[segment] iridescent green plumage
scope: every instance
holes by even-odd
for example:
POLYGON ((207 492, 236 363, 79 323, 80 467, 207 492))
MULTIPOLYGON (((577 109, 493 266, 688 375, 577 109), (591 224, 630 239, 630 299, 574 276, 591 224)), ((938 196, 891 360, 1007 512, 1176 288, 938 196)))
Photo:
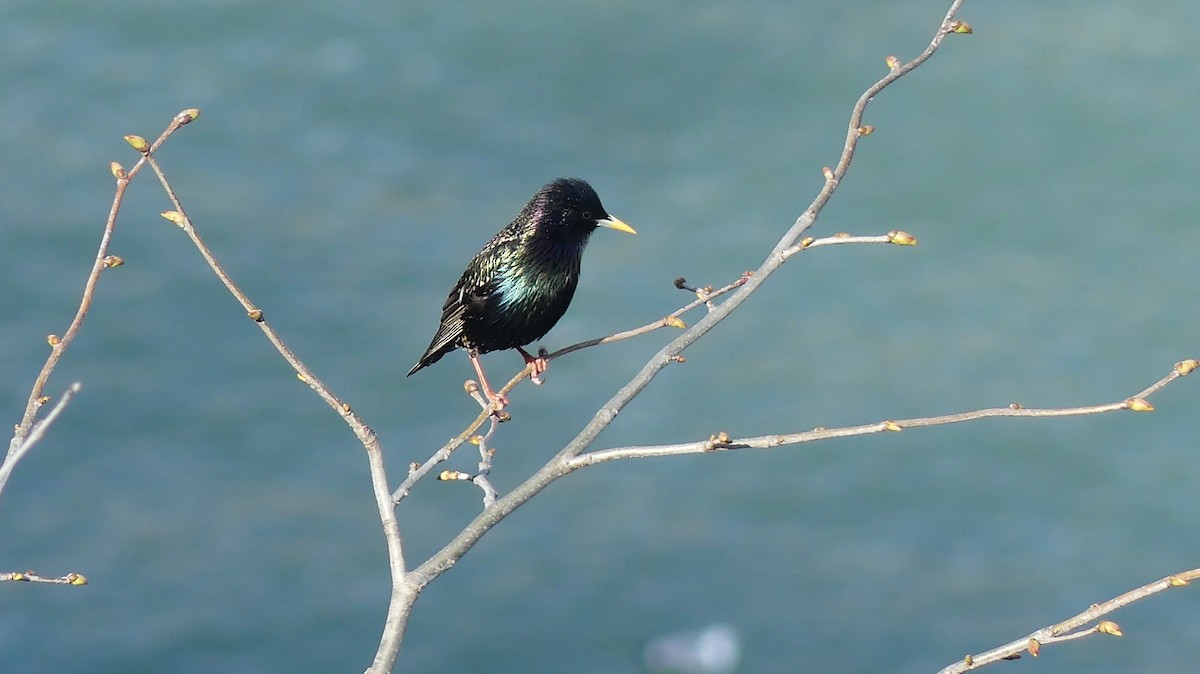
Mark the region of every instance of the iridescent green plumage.
POLYGON ((425 353, 409 371, 409 375, 439 360, 445 354, 459 348, 466 349, 490 398, 498 399, 487 384, 476 356, 492 351, 522 347, 544 336, 562 317, 570 303, 578 281, 582 253, 591 233, 599 226, 635 233, 628 225, 607 214, 594 190, 581 179, 559 178, 540 189, 519 214, 475 255, 445 301, 439 328, 425 353))

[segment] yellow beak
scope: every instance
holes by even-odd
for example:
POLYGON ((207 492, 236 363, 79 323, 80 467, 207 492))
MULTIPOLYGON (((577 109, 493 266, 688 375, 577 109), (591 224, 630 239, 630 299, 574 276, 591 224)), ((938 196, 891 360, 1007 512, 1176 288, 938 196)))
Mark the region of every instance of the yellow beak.
POLYGON ((596 225, 604 227, 635 235, 636 235, 636 231, 630 226, 618 218, 610 215, 607 219, 596 220, 596 225))

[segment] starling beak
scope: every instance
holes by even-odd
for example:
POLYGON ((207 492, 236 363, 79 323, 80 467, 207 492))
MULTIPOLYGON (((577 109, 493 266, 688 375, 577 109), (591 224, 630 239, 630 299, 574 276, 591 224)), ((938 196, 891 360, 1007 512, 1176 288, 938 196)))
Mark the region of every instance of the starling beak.
POLYGON ((445 301, 440 324, 430 345, 407 375, 411 375, 458 348, 466 349, 488 399, 502 407, 508 402, 488 385, 477 356, 496 350, 519 349, 527 362, 534 362, 534 377, 545 369, 545 360, 535 359, 520 348, 544 336, 563 316, 572 299, 578 282, 582 253, 593 230, 602 226, 636 235, 634 229, 606 212, 596 192, 582 179, 560 178, 541 188, 510 224, 501 230, 472 259, 445 301))

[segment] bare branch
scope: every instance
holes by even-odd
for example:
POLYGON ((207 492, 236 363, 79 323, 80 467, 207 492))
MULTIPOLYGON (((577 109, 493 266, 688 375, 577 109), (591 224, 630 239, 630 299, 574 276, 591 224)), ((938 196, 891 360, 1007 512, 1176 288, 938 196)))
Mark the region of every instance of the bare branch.
POLYGON ((42 438, 49 427, 61 413, 71 399, 81 388, 80 382, 75 382, 65 390, 59 400, 47 415, 36 423, 21 443, 15 447, 11 448, 2 464, 0 464, 0 493, 2 493, 10 476, 16 465, 42 438))
POLYGON ((135 136, 127 137, 127 141, 145 149, 142 157, 128 172, 114 161, 110 167, 116 182, 115 194, 105 224, 93 266, 86 280, 79 308, 62 337, 52 335, 48 338, 51 348, 51 352, 36 378, 26 405, 22 419, 17 425, 9 445, 8 456, 12 455, 14 449, 21 445, 30 432, 39 410, 46 400, 43 393, 50 376, 82 326, 93 301, 96 286, 102 271, 121 265, 121 259, 107 253, 115 228, 117 218, 127 188, 144 166, 146 158, 182 126, 192 121, 199 115, 199 110, 184 110, 176 116, 153 144, 148 144, 144 139, 135 136))
POLYGON ((177 225, 185 232, 217 277, 243 308, 247 317, 254 321, 270 342, 296 372, 299 379, 305 383, 343 419, 366 450, 374 493, 387 547, 392 583, 392 596, 380 644, 370 671, 385 672, 391 670, 401 643, 408 616, 408 610, 418 590, 408 582, 401 535, 393 504, 381 448, 377 435, 352 409, 349 404, 342 401, 295 355, 265 318, 264 313, 240 288, 219 263, 196 229, 150 148, 142 154, 156 174, 175 210, 162 212, 163 217, 177 225))
POLYGON ((87 578, 81 574, 75 573, 69 573, 63 576, 55 577, 48 577, 39 575, 32 571, 27 571, 23 572, 0 572, 0 582, 28 582, 52 584, 58 584, 74 586, 82 586, 87 584, 87 578))
MULTIPOLYGON (((789 249, 797 244, 806 230, 812 226, 848 169, 860 138, 869 133, 862 123, 863 114, 871 100, 885 88, 929 59, 937 50, 946 36, 955 32, 966 32, 962 23, 954 19, 964 0, 954 0, 928 47, 914 59, 903 64, 889 56, 889 72, 861 95, 851 111, 849 128, 843 150, 836 168, 824 170, 826 180, 818 195, 781 238, 757 270, 724 301, 714 307, 699 321, 657 352, 635 376, 595 413, 591 421, 552 459, 515 489, 484 510, 442 549, 412 571, 413 581, 423 586, 447 570, 496 524, 555 480, 573 471, 572 460, 586 450, 627 404, 644 390, 663 368, 681 358, 682 352, 728 316, 786 261, 789 249)), ((527 375, 528 369, 517 378, 527 375)))
POLYGON ((1062 408, 1026 408, 1017 403, 1003 408, 991 408, 946 415, 884 421, 856 426, 835 428, 818 428, 803 432, 732 439, 722 432, 702 441, 666 445, 625 447, 602 450, 581 454, 568 460, 567 465, 571 470, 619 459, 685 455, 737 449, 761 449, 884 432, 897 432, 912 428, 938 426, 987 418, 1002 417, 1037 418, 1091 415, 1126 410, 1141 412, 1154 410, 1145 399, 1169 383, 1195 369, 1194 359, 1178 362, 1170 373, 1144 390, 1121 401, 1089 406, 1062 408))
POLYGON ((1045 627, 1001 646, 979 654, 966 656, 963 660, 941 669, 939 674, 958 674, 974 670, 999 661, 1017 659, 1026 653, 1036 656, 1042 646, 1073 640, 1099 633, 1118 637, 1123 635, 1121 628, 1112 621, 1102 621, 1086 629, 1080 629, 1085 625, 1126 606, 1169 589, 1183 587, 1200 578, 1200 569, 1193 569, 1166 577, 1132 590, 1100 604, 1094 604, 1086 610, 1059 623, 1045 627))
MULTIPOLYGON (((489 418, 502 421, 507 419, 507 412, 501 412, 499 417, 492 413, 489 404, 479 391, 478 385, 472 381, 467 381, 465 388, 483 410, 464 430, 432 454, 425 462, 410 464, 408 476, 392 494, 393 501, 397 504, 409 495, 413 486, 427 475, 434 467, 447 460, 456 449, 473 437, 475 433, 489 418)), ((748 271, 737 280, 719 289, 692 289, 698 296, 696 300, 687 304, 663 318, 639 327, 610 335, 573 344, 545 356, 548 361, 581 349, 631 338, 664 327, 676 327, 684 324, 678 317, 700 305, 708 304, 712 300, 741 286, 749 275, 748 271)), ((512 377, 498 392, 505 396, 531 374, 531 368, 527 366, 512 377)))
MULTIPOLYGON (((705 306, 711 313, 716 307, 713 301, 743 286, 754 272, 744 272, 738 279, 718 289, 693 287, 683 278, 674 280, 676 287, 694 293, 697 298, 664 317, 639 327, 569 345, 546 355, 546 360, 553 360, 583 349, 636 337, 666 327, 687 328, 679 317, 700 306, 705 306)), ((479 393, 478 384, 469 380, 465 388, 483 410, 464 430, 432 454, 424 463, 411 463, 408 477, 392 494, 393 501, 397 504, 410 494, 412 488, 436 466, 449 459, 452 453, 465 442, 490 418, 497 418, 492 414, 488 401, 479 393)), ((898 245, 916 245, 916 239, 904 232, 894 231, 886 235, 870 236, 837 235, 820 239, 807 239, 787 253, 787 257, 806 249, 830 245, 860 243, 886 243, 898 245)), ((531 368, 527 366, 512 377, 498 392, 505 396, 531 374, 531 368)), ((681 361, 683 356, 673 356, 673 362, 681 361)), ((505 420, 508 413, 501 412, 500 420, 505 420)))

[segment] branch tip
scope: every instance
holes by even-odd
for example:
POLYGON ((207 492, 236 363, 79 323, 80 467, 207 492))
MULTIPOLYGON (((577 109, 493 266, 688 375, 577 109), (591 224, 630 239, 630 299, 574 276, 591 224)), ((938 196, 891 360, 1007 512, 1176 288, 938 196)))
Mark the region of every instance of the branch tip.
POLYGON ((184 110, 177 114, 175 118, 176 122, 182 126, 194 121, 199 117, 201 113, 200 109, 194 108, 184 110))
POLYGON ((1105 620, 1100 622, 1096 627, 1097 631, 1112 636, 1119 637, 1123 636, 1123 632, 1117 623, 1109 620, 1105 620))
POLYGON ((1197 369, 1200 365, 1200 361, 1193 359, 1188 359, 1178 362, 1175 366, 1175 370, 1179 376, 1185 376, 1197 369))
POLYGON ((889 55, 885 57, 885 63, 890 70, 898 70, 901 66, 901 61, 897 56, 893 55, 889 55))
POLYGON ((902 230, 892 230, 887 234, 888 242, 894 245, 907 246, 916 246, 918 243, 917 239, 910 234, 902 230))
POLYGON ((114 178, 118 180, 125 180, 129 177, 124 167, 119 163, 114 161, 110 163, 110 170, 114 178))

